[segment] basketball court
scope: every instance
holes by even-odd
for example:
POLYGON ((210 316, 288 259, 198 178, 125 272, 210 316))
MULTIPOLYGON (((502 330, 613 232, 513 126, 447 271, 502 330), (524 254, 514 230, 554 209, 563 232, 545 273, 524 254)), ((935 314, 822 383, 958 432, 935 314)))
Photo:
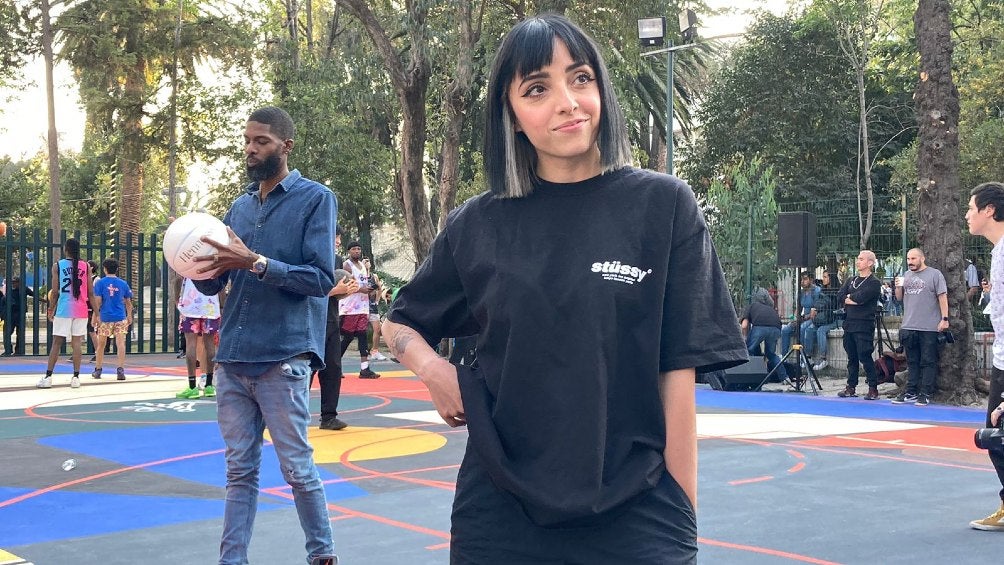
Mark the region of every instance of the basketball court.
MULTIPOLYGON (((1004 535, 968 529, 968 521, 994 511, 998 480, 985 454, 972 445, 973 430, 982 424, 983 410, 935 406, 922 407, 789 393, 721 392, 699 385, 700 487, 699 533, 701 563, 752 564, 990 563, 999 562, 1004 535)), ((69 364, 61 360, 49 391, 33 388, 44 370, 44 358, 3 358, 0 366, 0 564, 209 564, 217 561, 225 482, 224 447, 218 431, 213 399, 177 400, 173 394, 186 386, 183 362, 167 355, 132 356, 125 381, 92 380, 86 363, 80 389, 69 389, 69 364), (68 458, 77 464, 69 472, 62 468, 68 458)), ((326 488, 336 547, 343 565, 442 565, 448 563, 450 512, 455 478, 467 439, 465 428, 451 429, 439 420, 420 381, 396 363, 374 363, 383 379, 357 380, 358 362, 348 354, 340 415, 351 426, 342 432, 316 429, 319 400, 316 384, 311 396, 316 425, 309 432, 326 488)), ((267 443, 257 518, 250 554, 252 564, 303 564, 303 538, 289 492, 267 443)))

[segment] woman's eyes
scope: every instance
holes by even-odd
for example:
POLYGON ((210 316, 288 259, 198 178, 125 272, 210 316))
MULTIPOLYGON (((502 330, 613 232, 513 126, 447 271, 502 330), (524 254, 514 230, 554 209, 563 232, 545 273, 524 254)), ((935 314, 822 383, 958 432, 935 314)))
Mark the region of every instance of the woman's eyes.
MULTIPOLYGON (((589 83, 595 80, 594 76, 590 72, 582 71, 576 74, 575 74, 572 80, 572 84, 576 86, 581 86, 589 83)), ((534 97, 544 94, 547 89, 545 85, 541 83, 537 83, 530 86, 523 94, 524 97, 534 97)))

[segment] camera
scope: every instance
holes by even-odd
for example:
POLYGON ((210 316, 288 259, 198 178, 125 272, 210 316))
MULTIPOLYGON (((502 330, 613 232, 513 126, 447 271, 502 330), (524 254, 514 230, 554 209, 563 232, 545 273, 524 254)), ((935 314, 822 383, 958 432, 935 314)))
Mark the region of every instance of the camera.
POLYGON ((939 345, 950 344, 954 344, 955 342, 954 334, 950 330, 946 330, 939 333, 937 339, 939 345))
POLYGON ((979 449, 1000 451, 1004 451, 1004 416, 999 421, 999 426, 992 428, 983 428, 977 429, 974 435, 974 443, 979 449))
MULTIPOLYGON (((1000 414, 997 421, 997 426, 992 428, 983 428, 977 429, 974 435, 974 442, 977 448, 987 450, 1004 451, 1004 414, 1000 414)), ((996 407, 993 412, 999 412, 1002 408, 996 407)), ((1004 399, 1004 392, 1000 395, 1004 399)))

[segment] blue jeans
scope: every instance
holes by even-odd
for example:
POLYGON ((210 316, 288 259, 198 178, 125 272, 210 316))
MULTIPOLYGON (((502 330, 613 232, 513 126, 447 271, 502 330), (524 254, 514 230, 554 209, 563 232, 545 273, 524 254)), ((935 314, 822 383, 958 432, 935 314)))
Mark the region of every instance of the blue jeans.
POLYGON ((775 350, 781 331, 779 328, 763 326, 751 326, 747 338, 747 346, 749 355, 760 355, 760 344, 763 343, 763 354, 767 360, 768 371, 772 371, 774 367, 778 367, 777 372, 778 381, 784 381, 787 377, 787 373, 783 365, 780 365, 781 361, 775 350))
POLYGON ((832 323, 815 326, 814 323, 803 331, 803 338, 804 352, 808 356, 818 355, 818 359, 825 359, 827 355, 828 347, 827 335, 829 331, 837 326, 836 320, 832 323))
MULTIPOLYGON (((781 329, 781 354, 787 353, 790 348, 791 335, 794 329, 795 322, 791 322, 787 324, 784 324, 781 329)), ((802 322, 801 327, 800 336, 804 336, 806 330, 813 322, 807 318, 802 322)))
POLYGON ((227 476, 224 521, 219 565, 244 565, 248 564, 247 553, 256 514, 259 489, 259 470, 262 458, 263 432, 267 425, 285 479, 291 487, 299 520, 306 538, 307 562, 318 556, 333 554, 333 544, 324 488, 312 457, 313 450, 307 439, 307 427, 310 420, 308 384, 311 371, 308 359, 301 356, 274 365, 258 376, 229 373, 221 364, 216 373, 217 385, 218 422, 226 447, 227 476))

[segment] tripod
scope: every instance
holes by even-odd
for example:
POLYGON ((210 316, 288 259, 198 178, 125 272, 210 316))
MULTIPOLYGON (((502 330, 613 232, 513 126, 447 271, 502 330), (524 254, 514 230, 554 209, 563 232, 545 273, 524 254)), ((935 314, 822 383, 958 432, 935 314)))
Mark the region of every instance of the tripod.
MULTIPOLYGON (((804 392, 803 387, 807 381, 814 395, 818 395, 822 386, 800 343, 803 319, 801 303, 801 292, 795 303, 795 328, 792 334, 792 343, 789 350, 785 353, 778 364, 768 373, 755 390, 760 391, 762 387, 790 357, 795 356, 795 369, 794 374, 789 374, 788 378, 796 392, 804 392), (803 369, 808 372, 808 376, 803 374, 803 369)), ((800 266, 796 271, 797 281, 802 279, 802 270, 800 266)))

